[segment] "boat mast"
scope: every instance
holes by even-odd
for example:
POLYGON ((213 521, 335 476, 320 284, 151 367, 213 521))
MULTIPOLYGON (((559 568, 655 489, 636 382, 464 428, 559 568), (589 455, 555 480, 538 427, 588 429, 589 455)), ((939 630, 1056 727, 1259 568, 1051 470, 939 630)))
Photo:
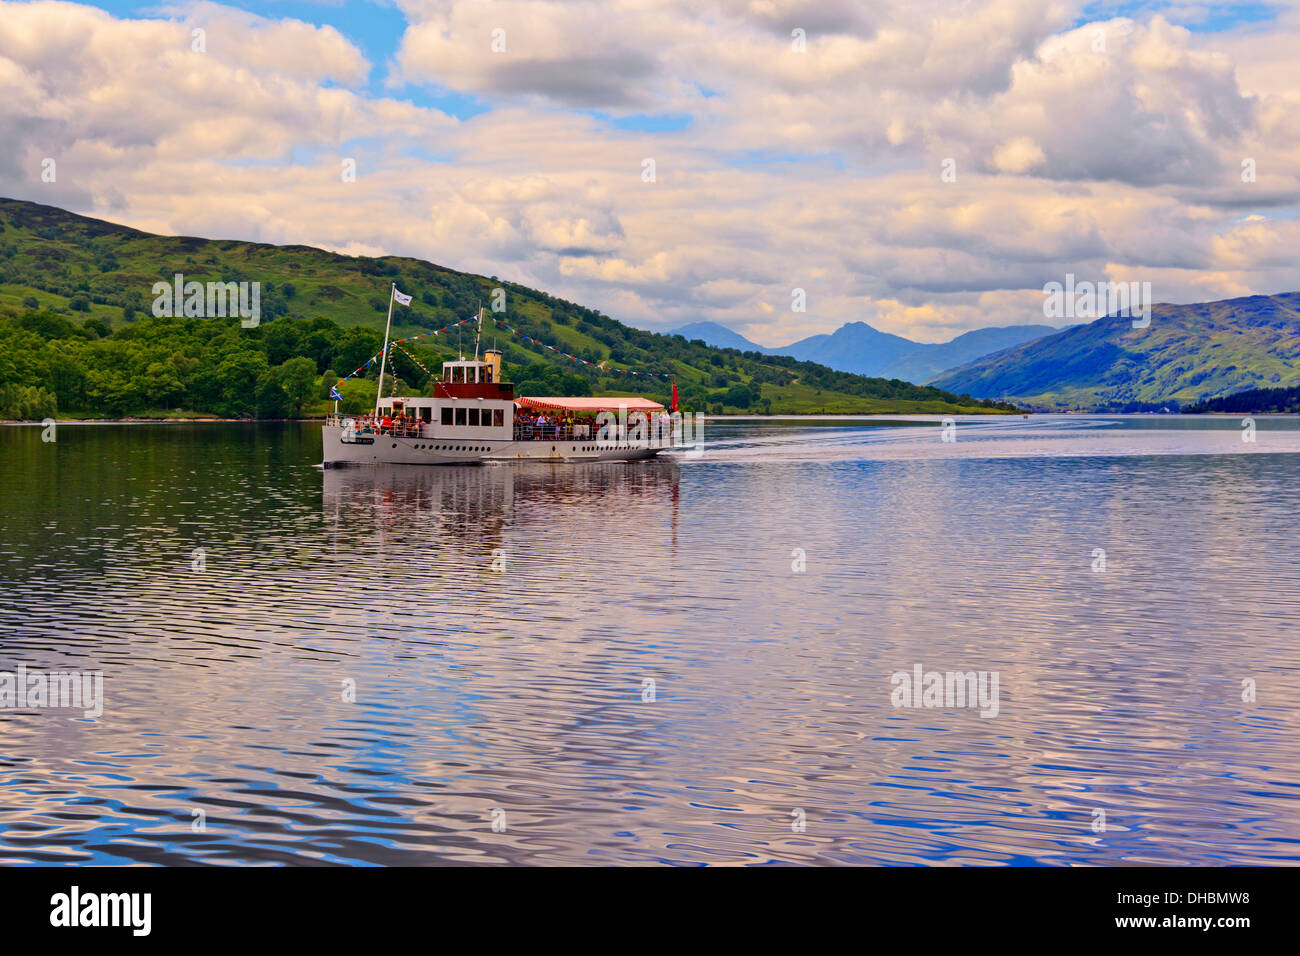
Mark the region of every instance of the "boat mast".
POLYGON ((479 359, 479 348, 482 330, 483 313, 483 309, 480 305, 478 312, 478 322, 475 343, 475 354, 474 359, 476 363, 479 359))
POLYGON ((395 289, 395 283, 390 283, 390 296, 383 351, 381 355, 381 366, 376 395, 376 401, 374 409, 374 417, 378 419, 379 404, 382 393, 382 384, 385 370, 388 347, 389 332, 391 327, 391 321, 395 289))

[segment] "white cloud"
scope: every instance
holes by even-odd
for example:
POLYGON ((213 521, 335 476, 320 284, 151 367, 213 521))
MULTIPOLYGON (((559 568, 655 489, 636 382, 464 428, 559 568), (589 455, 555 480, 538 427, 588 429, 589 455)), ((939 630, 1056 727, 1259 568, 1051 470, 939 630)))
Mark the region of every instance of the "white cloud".
POLYGON ((0 193, 51 202, 152 230, 403 254, 530 284, 642 325, 666 329, 705 318, 725 323, 766 344, 782 344, 862 318, 887 331, 935 341, 983 325, 1041 321, 1041 286, 1066 274, 1147 278, 1159 299, 1181 301, 1245 289, 1300 288, 1292 221, 1300 189, 1300 82, 1292 64, 1300 20, 1283 16, 1269 33, 1190 34, 1156 16, 1075 26, 1079 3, 983 0, 962 4, 681 0, 410 2, 400 4, 412 20, 391 65, 393 85, 423 83, 484 97, 493 109, 466 121, 363 88, 372 64, 336 30, 203 4, 176 9, 173 20, 123 20, 78 4, 0 4, 0 193), (591 105, 622 113, 662 110, 690 117, 686 128, 663 132, 619 130, 583 111, 591 105), (58 157, 59 183, 40 183, 40 159, 58 157), (207 54, 190 51, 190 28, 207 29, 207 54), (809 312, 790 312, 793 287, 808 291, 809 312), (342 182, 339 164, 349 156, 357 163, 357 181, 342 182), (506 53, 491 53, 491 29, 506 29, 506 53), (1241 182, 1242 157, 1256 159, 1257 182, 1241 182), (940 179, 943 159, 955 159, 956 182, 940 179), (790 46, 795 27, 807 32, 806 53, 790 46), (656 182, 641 177, 647 156, 656 160, 656 182))

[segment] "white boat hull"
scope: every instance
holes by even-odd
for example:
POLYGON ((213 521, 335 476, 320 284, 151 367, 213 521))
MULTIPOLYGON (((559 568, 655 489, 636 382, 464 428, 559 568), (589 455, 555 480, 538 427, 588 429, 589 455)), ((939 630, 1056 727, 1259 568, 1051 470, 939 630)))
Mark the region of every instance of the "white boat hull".
POLYGON ((460 439, 452 441, 430 437, 408 437, 380 434, 345 434, 343 427, 326 424, 323 428, 323 464, 325 468, 380 464, 451 465, 525 461, 578 462, 629 461, 648 459, 673 446, 651 442, 603 442, 592 439, 507 441, 483 438, 460 439))

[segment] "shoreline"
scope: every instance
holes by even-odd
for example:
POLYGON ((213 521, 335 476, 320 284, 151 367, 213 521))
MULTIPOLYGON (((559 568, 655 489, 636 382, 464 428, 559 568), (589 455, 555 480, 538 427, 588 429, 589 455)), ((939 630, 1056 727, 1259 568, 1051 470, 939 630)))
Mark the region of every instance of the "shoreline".
MULTIPOLYGON (((990 411, 991 412, 934 413, 899 412, 776 414, 763 415, 743 414, 709 414, 704 416, 709 421, 776 420, 810 421, 815 420, 933 420, 945 417, 966 418, 1054 417, 1080 416, 1175 418, 1238 418, 1243 413, 1209 412, 1205 413, 1170 415, 1158 413, 1058 412, 1033 412, 1013 413, 990 411)), ((158 418, 139 417, 76 419, 55 419, 55 425, 127 425, 150 424, 237 423, 255 424, 299 422, 325 422, 325 416, 264 419, 206 417, 158 418)), ((0 420, 0 426, 42 426, 42 420, 0 420)), ((1256 413, 1251 417, 1295 417, 1297 413, 1281 412, 1256 413)))
MULTIPOLYGON (((875 412, 810 412, 806 414, 745 415, 705 415, 709 421, 830 421, 891 419, 896 420, 928 420, 946 418, 983 418, 1004 419, 1008 418, 1075 415, 1082 416, 1105 416, 1109 418, 1154 418, 1231 419, 1240 418, 1240 412, 1198 412, 1194 415, 1167 415, 1160 412, 997 412, 875 412)), ((55 425, 190 425, 198 423, 250 424, 283 423, 287 421, 325 421, 325 416, 312 415, 307 418, 291 419, 243 419, 197 418, 161 419, 145 418, 99 419, 55 419, 55 425)), ((41 425, 43 421, 36 420, 0 419, 0 425, 41 425)), ((1255 418, 1286 418, 1297 412, 1256 412, 1255 418)))
MULTIPOLYGON (((71 419, 54 419, 55 425, 88 424, 154 424, 185 423, 244 423, 299 422, 324 421, 324 416, 302 418, 276 418, 261 419, 206 417, 153 418, 145 417, 71 419)), ((21 425, 41 426, 44 420, 0 420, 0 426, 21 425)))
MULTIPOLYGON (((973 418, 988 415, 1006 418, 1010 413, 989 412, 985 413, 961 413, 871 412, 867 413, 825 413, 752 415, 748 414, 700 414, 709 421, 732 420, 852 420, 916 418, 938 418, 949 416, 973 418)), ((266 423, 311 422, 324 423, 326 416, 262 419, 206 417, 151 418, 145 417, 70 419, 54 419, 56 425, 157 424, 228 423, 240 423, 255 424, 266 423)), ((0 426, 42 426, 42 420, 0 420, 0 426)))

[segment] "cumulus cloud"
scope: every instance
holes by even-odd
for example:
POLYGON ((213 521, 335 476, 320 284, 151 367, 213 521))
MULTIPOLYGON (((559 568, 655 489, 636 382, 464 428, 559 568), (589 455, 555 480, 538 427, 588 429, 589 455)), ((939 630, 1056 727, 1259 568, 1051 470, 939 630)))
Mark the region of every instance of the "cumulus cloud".
POLYGON ((394 79, 409 82, 426 81, 483 94, 511 94, 581 106, 629 106, 650 102, 644 86, 657 71, 654 51, 632 27, 647 20, 643 13, 624 3, 579 2, 567 5, 533 0, 508 0, 498 3, 410 4, 407 8, 416 19, 405 33, 396 60, 398 69, 394 79))
POLYGON ((1041 322, 1041 286, 1065 276, 1151 280, 1157 299, 1177 301, 1300 287, 1293 223, 1300 196, 1300 85, 1292 64, 1300 23, 1289 13, 1267 26, 1191 34, 1159 11, 1080 23, 1080 2, 1025 0, 854 3, 849 0, 508 0, 399 0, 409 22, 390 60, 376 67, 338 30, 204 3, 171 8, 161 18, 125 19, 66 2, 0 5, 0 194, 46 201, 157 231, 312 244, 355 254, 400 253, 536 286, 656 330, 710 318, 771 346, 860 320, 929 342, 985 325, 1041 322), (403 99, 408 84, 475 96, 491 108, 465 121, 403 99), (638 130, 639 113, 686 117, 662 132, 638 130), (58 182, 40 182, 43 157, 58 158, 58 182), (372 70, 387 72, 389 96, 369 92, 372 70), (806 291, 808 312, 791 312, 791 289, 806 291), (192 50, 193 29, 206 30, 206 53, 192 50), (339 176, 345 160, 356 163, 355 183, 339 176))

